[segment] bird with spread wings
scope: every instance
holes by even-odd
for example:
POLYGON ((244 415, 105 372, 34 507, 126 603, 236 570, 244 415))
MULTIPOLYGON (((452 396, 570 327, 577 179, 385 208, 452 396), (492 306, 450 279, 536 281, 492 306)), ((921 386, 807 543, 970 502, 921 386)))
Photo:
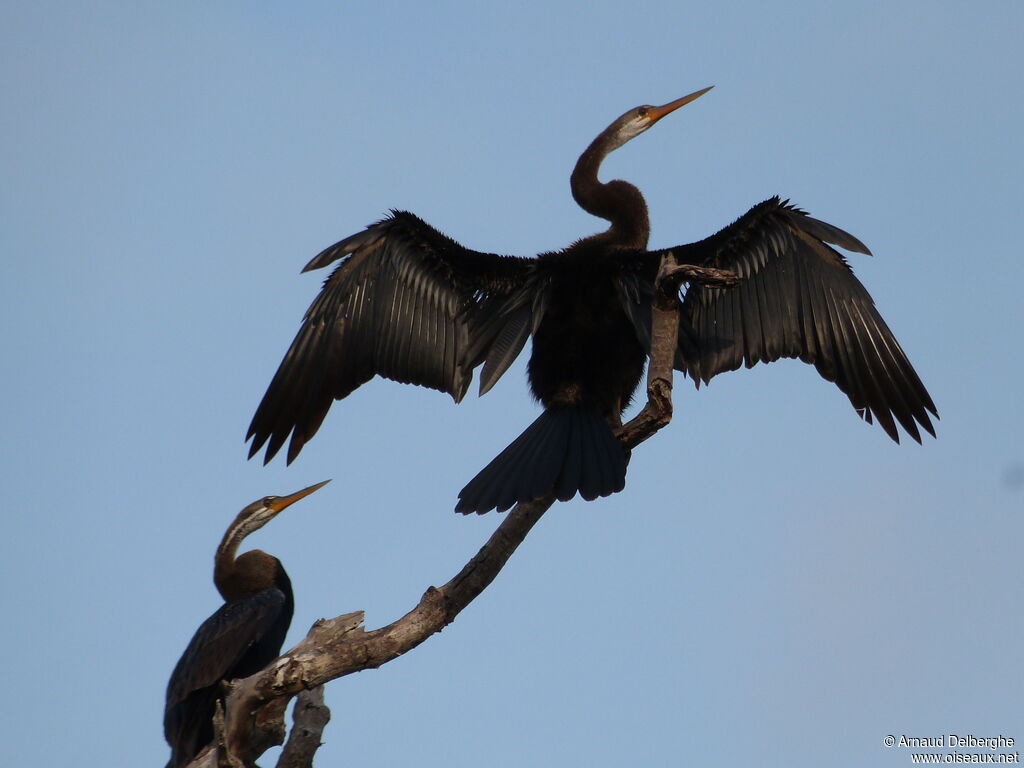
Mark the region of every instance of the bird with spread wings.
POLYGON ((606 155, 710 89, 704 89, 661 106, 630 109, 602 131, 581 155, 570 178, 573 197, 583 209, 610 222, 608 230, 531 259, 469 250, 412 214, 401 210, 320 252, 303 271, 339 263, 309 309, 249 426, 250 458, 265 445, 268 462, 290 438, 286 459, 291 463, 318 429, 331 405, 377 375, 446 392, 459 402, 468 390, 474 370, 480 366, 480 394, 487 393, 532 338, 529 379, 532 392, 544 407, 541 416, 461 490, 456 510, 464 513, 506 509, 518 502, 552 495, 561 500, 606 496, 624 488, 628 456, 613 434, 641 379, 650 344, 650 311, 660 259, 669 249, 681 263, 732 271, 740 278, 735 288, 690 283, 682 296, 675 367, 700 385, 721 373, 789 357, 812 364, 823 378, 836 384, 864 420, 877 423, 898 443, 900 428, 920 443, 922 429, 934 436, 935 405, 904 352, 838 248, 869 255, 860 240, 776 197, 760 202, 729 226, 701 241, 660 250, 646 250, 650 228, 646 204, 638 188, 622 180, 598 181, 598 169, 606 155))

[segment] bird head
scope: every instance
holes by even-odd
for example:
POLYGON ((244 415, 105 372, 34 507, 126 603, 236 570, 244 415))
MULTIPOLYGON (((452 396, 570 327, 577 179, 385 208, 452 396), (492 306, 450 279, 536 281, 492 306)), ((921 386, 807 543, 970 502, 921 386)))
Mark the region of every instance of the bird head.
POLYGON ((246 535, 262 527, 287 507, 317 490, 331 481, 327 480, 313 485, 286 496, 267 496, 250 504, 239 513, 235 524, 243 524, 246 535))
POLYGON ((609 129, 613 135, 613 145, 610 149, 616 148, 652 127, 657 121, 679 108, 689 103, 709 91, 714 86, 710 86, 692 93, 660 106, 642 105, 629 110, 612 123, 609 129))

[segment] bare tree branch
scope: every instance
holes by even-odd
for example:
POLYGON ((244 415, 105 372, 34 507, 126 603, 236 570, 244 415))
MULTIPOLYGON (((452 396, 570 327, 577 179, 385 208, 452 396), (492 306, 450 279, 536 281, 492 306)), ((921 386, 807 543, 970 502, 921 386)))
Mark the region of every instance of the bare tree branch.
MULTIPOLYGON (((266 749, 284 741, 284 710, 291 697, 353 672, 376 668, 411 650, 452 622, 460 612, 490 584, 555 498, 549 497, 515 505, 477 554, 441 588, 429 587, 415 607, 392 624, 370 631, 362 629, 362 611, 316 622, 305 639, 258 674, 232 684, 227 700, 222 742, 228 765, 249 767, 266 749)), ((642 410, 616 433, 626 449, 632 449, 668 423, 672 414, 672 381, 679 320, 678 288, 681 281, 690 280, 721 286, 731 285, 732 273, 677 264, 671 252, 663 258, 656 283, 656 297, 652 311, 651 349, 647 385, 648 401, 642 410)), ((307 762, 279 763, 290 767, 310 765, 315 746, 307 762)), ((319 730, 314 739, 319 746, 319 730)))
POLYGON ((659 288, 662 293, 677 291, 683 282, 698 283, 711 287, 726 288, 738 285, 741 279, 737 273, 728 270, 684 264, 676 266, 666 265, 663 259, 658 279, 660 284, 659 288))
POLYGON ((297 696, 293 711, 293 726, 287 741, 277 763, 277 768, 312 768, 314 755, 320 746, 323 731, 330 719, 330 711, 324 701, 324 686, 318 686, 312 689, 300 692, 297 696))
POLYGON ((218 756, 224 754, 223 750, 220 747, 220 742, 215 742, 205 746, 185 768, 218 768, 218 756))
POLYGON ((673 365, 678 336, 679 307, 678 294, 678 284, 669 277, 670 271, 678 268, 673 254, 669 252, 662 259, 656 282, 655 299, 652 306, 651 343, 647 381, 647 402, 638 414, 618 430, 618 437, 627 449, 631 450, 670 422, 672 415, 673 365))
POLYGON ((358 612, 315 623, 306 638, 260 673, 235 683, 228 697, 225 730, 225 745, 228 753, 241 761, 240 765, 251 766, 260 753, 283 740, 283 709, 278 712, 281 703, 303 690, 361 670, 375 668, 407 652, 452 622, 461 610, 489 585, 533 526, 554 501, 548 498, 516 505, 481 549, 457 575, 440 588, 429 587, 417 605, 409 613, 387 626, 367 632, 362 629, 363 612, 358 612))

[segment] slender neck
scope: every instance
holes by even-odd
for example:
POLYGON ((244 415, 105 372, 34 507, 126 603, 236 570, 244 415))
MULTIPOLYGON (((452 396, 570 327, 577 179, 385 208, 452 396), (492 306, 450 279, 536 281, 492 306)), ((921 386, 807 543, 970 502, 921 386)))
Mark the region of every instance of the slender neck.
POLYGON ((646 248, 650 229, 647 207, 641 192, 633 185, 621 180, 615 180, 605 183, 599 182, 598 173, 602 162, 607 155, 623 143, 609 128, 600 134, 583 153, 578 160, 571 176, 571 188, 574 199, 587 212, 609 221, 611 226, 604 236, 616 245, 634 248, 646 248))
POLYGON ((244 509, 226 531, 217 549, 215 557, 214 580, 216 587, 226 601, 232 599, 236 596, 237 589, 236 566, 236 557, 239 546, 246 536, 261 527, 262 523, 254 523, 254 516, 244 509))

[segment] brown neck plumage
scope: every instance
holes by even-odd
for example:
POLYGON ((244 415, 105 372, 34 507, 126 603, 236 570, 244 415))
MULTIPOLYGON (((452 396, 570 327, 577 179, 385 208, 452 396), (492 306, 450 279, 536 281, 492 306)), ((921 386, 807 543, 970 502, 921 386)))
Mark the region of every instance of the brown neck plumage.
POLYGON ((244 509, 224 534, 215 556, 214 581, 223 598, 228 601, 251 595, 275 585, 275 577, 279 564, 276 558, 260 550, 249 551, 236 558, 237 551, 241 543, 248 534, 262 526, 263 522, 244 509))
POLYGON ((605 183, 599 181, 598 174, 603 158, 623 143, 617 136, 613 125, 601 133, 584 152, 578 160, 571 176, 571 188, 574 199, 587 212, 609 221, 611 225, 606 235, 613 244, 633 248, 646 248, 650 227, 646 203, 639 189, 625 181, 615 180, 605 183))

